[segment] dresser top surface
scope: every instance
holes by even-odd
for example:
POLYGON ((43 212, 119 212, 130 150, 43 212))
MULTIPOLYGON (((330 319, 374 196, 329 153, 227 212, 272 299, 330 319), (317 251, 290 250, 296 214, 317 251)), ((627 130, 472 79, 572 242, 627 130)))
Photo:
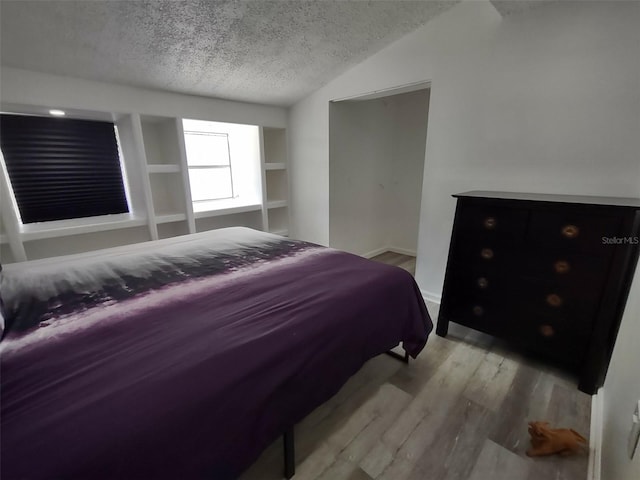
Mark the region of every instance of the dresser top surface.
POLYGON ((640 208, 640 198, 610 197, 549 194, 527 193, 509 192, 487 191, 469 191, 452 195, 457 198, 464 197, 494 199, 515 200, 577 204, 601 205, 636 208, 640 208))

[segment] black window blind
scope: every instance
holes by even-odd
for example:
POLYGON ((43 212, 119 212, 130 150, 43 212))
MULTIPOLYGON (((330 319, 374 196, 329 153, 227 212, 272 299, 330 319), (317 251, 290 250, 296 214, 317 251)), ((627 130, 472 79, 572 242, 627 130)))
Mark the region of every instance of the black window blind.
POLYGON ((120 164, 118 147, 113 124, 109 122, 47 117, 2 114, 0 118, 0 144, 23 224, 129 212, 128 208, 120 164))

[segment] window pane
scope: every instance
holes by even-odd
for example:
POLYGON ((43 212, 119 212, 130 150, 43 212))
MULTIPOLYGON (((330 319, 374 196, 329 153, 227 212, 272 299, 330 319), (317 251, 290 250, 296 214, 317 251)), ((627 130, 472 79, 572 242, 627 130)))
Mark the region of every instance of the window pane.
POLYGON ((229 155, 228 134, 197 133, 191 132, 185 132, 185 145, 188 165, 193 166, 229 165, 229 155))
POLYGON ((189 175, 192 199, 193 201, 212 200, 232 197, 231 171, 230 166, 226 168, 203 168, 189 169, 189 175))

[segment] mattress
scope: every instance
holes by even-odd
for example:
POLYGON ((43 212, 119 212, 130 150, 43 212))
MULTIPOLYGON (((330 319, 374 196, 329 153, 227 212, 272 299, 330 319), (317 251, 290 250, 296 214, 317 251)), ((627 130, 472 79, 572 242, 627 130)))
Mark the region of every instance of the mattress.
POLYGON ((347 253, 244 228, 232 228, 77 255, 5 265, 0 285, 7 325, 0 345, 1 402, 0 423, 1 474, 3 479, 86 478, 201 478, 234 479, 277 437, 333 395, 369 359, 401 343, 414 358, 423 348, 433 326, 412 275, 396 267, 376 263, 347 253))

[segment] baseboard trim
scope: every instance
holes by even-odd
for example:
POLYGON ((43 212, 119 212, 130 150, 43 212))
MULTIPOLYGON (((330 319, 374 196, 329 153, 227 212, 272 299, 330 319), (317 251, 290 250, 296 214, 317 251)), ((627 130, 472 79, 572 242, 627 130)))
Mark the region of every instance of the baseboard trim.
POLYGON ((600 480, 601 476, 602 434, 603 436, 603 390, 601 387, 596 394, 592 396, 591 411, 590 433, 589 458, 588 471, 587 480, 600 480))
POLYGON ((371 258, 386 252, 391 252, 399 254, 411 256, 416 257, 418 252, 398 247, 389 246, 385 246, 366 253, 359 255, 365 258, 371 258))
POLYGON ((417 257, 417 252, 413 250, 405 249, 403 248, 390 246, 386 249, 394 253, 410 256, 417 257))
POLYGON ((366 253, 359 255, 365 258, 369 259, 376 256, 386 252, 389 251, 389 247, 382 247, 366 253))
POLYGON ((441 301, 441 295, 421 289, 420 291, 422 295, 425 300, 440 305, 441 301))

